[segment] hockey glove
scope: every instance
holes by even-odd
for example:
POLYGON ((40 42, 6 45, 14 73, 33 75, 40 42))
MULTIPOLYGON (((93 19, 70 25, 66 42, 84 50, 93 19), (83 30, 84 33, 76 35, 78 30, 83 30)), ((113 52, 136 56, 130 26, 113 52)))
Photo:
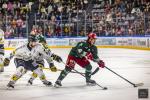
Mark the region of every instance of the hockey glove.
POLYGON ((59 56, 54 54, 53 53, 51 57, 54 58, 52 59, 60 63, 61 61, 62 63, 62 58, 59 56))
POLYGON ((52 72, 56 72, 57 70, 58 69, 54 66, 52 67, 50 67, 50 69, 52 72))
POLYGON ((88 52, 86 55, 87 59, 92 60, 93 60, 93 56, 92 53, 88 52))
POLYGON ((99 60, 98 63, 99 67, 104 68, 105 66, 105 62, 104 64, 103 60, 99 60))
POLYGON ((44 65, 40 64, 42 63, 38 63, 34 60, 31 60, 33 66, 37 68, 44 68, 44 65))
POLYGON ((45 68, 44 67, 42 64, 38 64, 37 67, 41 68, 45 68))
POLYGON ((7 58, 5 58, 3 62, 4 66, 8 66, 10 62, 11 61, 7 58))
POLYGON ((57 69, 52 62, 50 65, 50 69, 52 72, 56 72, 57 70, 57 69))

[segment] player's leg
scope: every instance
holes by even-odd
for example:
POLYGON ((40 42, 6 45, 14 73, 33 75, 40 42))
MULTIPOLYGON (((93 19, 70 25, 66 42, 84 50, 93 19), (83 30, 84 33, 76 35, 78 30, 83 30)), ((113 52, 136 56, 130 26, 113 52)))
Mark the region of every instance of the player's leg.
POLYGON ((1 56, 3 55, 0 55, 0 72, 4 72, 3 59, 1 56))
POLYGON ((92 68, 91 64, 87 65, 85 67, 85 73, 86 81, 87 85, 96 85, 96 84, 95 80, 92 80, 91 77, 91 72, 92 68))
POLYGON ((91 75, 92 67, 90 63, 86 58, 81 58, 83 59, 78 59, 76 60, 77 64, 78 64, 82 67, 85 68, 85 76, 87 85, 95 85, 96 82, 93 80, 91 80, 91 75))
POLYGON ((57 80, 56 81, 54 86, 57 87, 58 87, 62 86, 61 81, 67 76, 69 72, 72 72, 70 71, 74 68, 75 64, 75 63, 74 59, 75 61, 74 57, 70 56, 68 56, 67 62, 64 70, 62 71, 61 72, 57 80))
POLYGON ((32 85, 35 78, 37 78, 38 75, 34 72, 33 71, 29 80, 28 79, 28 84, 32 85))
POLYGON ((14 86, 17 80, 21 78, 21 76, 23 76, 27 71, 23 66, 19 66, 16 70, 16 71, 12 76, 8 84, 7 83, 7 87, 15 88, 14 87, 14 86))
POLYGON ((44 74, 42 69, 40 68, 36 68, 38 69, 33 70, 33 73, 37 74, 37 75, 43 83, 44 85, 48 86, 52 86, 52 83, 46 79, 45 74, 44 74))
POLYGON ((58 87, 62 86, 61 82, 68 74, 69 73, 70 73, 72 69, 69 67, 67 65, 63 71, 62 70, 57 80, 56 81, 54 86, 57 87, 58 87))
MULTIPOLYGON (((4 48, 2 47, 0 47, 0 72, 4 72, 3 57, 4 57, 4 48)), ((0 44, 0 46, 1 46, 1 45, 0 44)))
MULTIPOLYGON (((32 74, 29 80, 28 79, 28 84, 32 85, 35 78, 37 78, 38 75, 34 72, 32 72, 32 74)), ((44 60, 37 62, 43 66, 44 66, 44 60)), ((42 71, 42 68, 41 69, 42 71)))
POLYGON ((10 87, 14 88, 14 85, 19 78, 24 75, 27 71, 24 67, 25 65, 25 61, 20 59, 15 58, 14 61, 14 62, 16 66, 16 71, 12 76, 7 86, 10 87))

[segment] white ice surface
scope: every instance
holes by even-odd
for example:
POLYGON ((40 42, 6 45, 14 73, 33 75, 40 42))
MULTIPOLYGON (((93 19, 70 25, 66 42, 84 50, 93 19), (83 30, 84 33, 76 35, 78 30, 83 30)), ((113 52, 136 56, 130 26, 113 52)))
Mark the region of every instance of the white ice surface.
MULTIPOLYGON (((85 83, 85 79, 80 75, 72 73, 68 74, 68 75, 62 82, 63 87, 59 88, 49 87, 44 86, 38 78, 35 80, 33 85, 31 86, 27 86, 27 81, 29 78, 31 74, 31 72, 29 72, 22 77, 15 85, 15 89, 11 90, 6 90, 6 86, 9 81, 11 76, 15 71, 15 66, 13 60, 11 60, 11 62, 9 66, 5 68, 5 72, 1 73, 0 74, 0 100, 139 100, 138 97, 138 89, 150 89, 150 51, 131 50, 129 49, 112 49, 106 48, 108 49, 99 49, 99 54, 100 58, 104 60, 106 64, 106 66, 110 68, 127 79, 134 83, 138 83, 143 82, 145 86, 134 88, 133 87, 133 86, 114 74, 105 68, 100 70, 100 71, 93 76, 92 75, 92 79, 96 80, 100 85, 108 87, 108 90, 102 90, 100 87, 96 86, 86 86, 85 83)), ((61 73, 59 72, 52 72, 48 70, 44 70, 48 80, 54 83, 59 75, 61 73)), ((70 50, 71 49, 51 49, 52 51, 53 52, 63 57, 63 60, 66 61, 67 56, 70 50)), ((62 69, 64 68, 64 64, 55 62, 55 64, 58 68, 62 69)), ((75 69, 79 71, 84 72, 84 69, 80 68, 77 64, 75 69)), ((97 66, 97 64, 90 62, 93 66, 93 71, 97 66)), ((10 51, 6 51, 6 55, 9 54, 10 51)), ((150 96, 148 99, 142 99, 145 100, 150 100, 150 96)), ((47 63, 46 63, 45 67, 48 67, 47 63)))

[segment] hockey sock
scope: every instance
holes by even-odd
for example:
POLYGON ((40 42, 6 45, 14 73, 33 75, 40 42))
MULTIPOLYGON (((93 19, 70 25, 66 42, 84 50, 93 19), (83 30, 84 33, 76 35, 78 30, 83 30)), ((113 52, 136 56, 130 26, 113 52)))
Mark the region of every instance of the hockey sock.
POLYGON ((0 54, 0 72, 3 72, 4 70, 3 59, 3 55, 0 54))
POLYGON ((42 82, 46 80, 45 74, 44 74, 42 69, 40 68, 38 68, 34 70, 32 76, 33 79, 37 77, 38 75, 39 77, 42 82))
POLYGON ((41 81, 47 80, 46 79, 45 75, 42 75, 39 77, 41 81))
POLYGON ((86 81, 90 80, 91 76, 91 74, 92 66, 90 64, 86 66, 85 69, 86 69, 85 72, 86 81))
POLYGON ((32 81, 36 78, 37 78, 38 75, 34 72, 33 72, 31 76, 30 81, 32 81))
POLYGON ((65 68, 60 74, 57 80, 57 81, 61 81, 66 77, 69 72, 71 72, 71 68, 67 67, 65 67, 65 68))
POLYGON ((19 76, 15 74, 11 77, 11 81, 15 82, 22 76, 19 76))
POLYGON ((37 78, 38 75, 37 74, 33 72, 32 75, 33 78, 37 78))

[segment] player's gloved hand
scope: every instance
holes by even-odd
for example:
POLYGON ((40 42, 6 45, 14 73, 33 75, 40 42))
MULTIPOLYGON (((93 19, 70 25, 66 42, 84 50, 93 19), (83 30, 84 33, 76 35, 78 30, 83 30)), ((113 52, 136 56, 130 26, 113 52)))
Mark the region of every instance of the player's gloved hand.
POLYGON ((53 57, 53 61, 54 60, 60 63, 61 61, 62 63, 62 58, 59 56, 54 54, 53 53, 51 57, 53 57))
POLYGON ((92 60, 93 60, 93 56, 92 53, 88 52, 86 55, 87 59, 92 60))
POLYGON ((37 67, 41 68, 45 67, 41 64, 38 64, 37 67))
POLYGON ((52 67, 50 67, 50 69, 52 72, 56 72, 57 70, 58 69, 54 66, 52 67))
POLYGON ((52 62, 50 65, 50 69, 52 72, 56 72, 57 70, 57 69, 52 62))
POLYGON ((8 66, 10 62, 9 58, 5 58, 3 62, 4 66, 8 66))
POLYGON ((46 49, 48 49, 48 44, 44 43, 46 44, 43 43, 43 47, 46 49))
POLYGON ((105 62, 104 64, 103 60, 99 60, 98 63, 99 67, 104 68, 105 66, 105 62))

